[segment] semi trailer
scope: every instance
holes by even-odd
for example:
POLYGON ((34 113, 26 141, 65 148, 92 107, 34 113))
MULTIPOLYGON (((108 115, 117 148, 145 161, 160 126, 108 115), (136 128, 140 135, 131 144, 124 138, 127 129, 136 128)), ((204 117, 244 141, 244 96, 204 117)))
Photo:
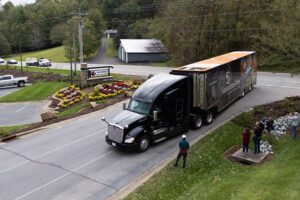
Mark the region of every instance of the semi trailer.
POLYGON ((189 128, 198 129, 204 124, 210 124, 216 115, 239 98, 244 96, 247 92, 251 91, 256 83, 257 76, 256 71, 257 67, 256 58, 256 53, 253 51, 236 51, 173 69, 169 74, 162 73, 155 75, 146 81, 135 91, 130 100, 128 106, 124 106, 124 110, 117 115, 109 123, 103 116, 102 120, 107 123, 108 128, 105 139, 108 144, 116 147, 134 149, 140 152, 146 151, 150 144, 159 142, 183 132, 187 132, 189 128))

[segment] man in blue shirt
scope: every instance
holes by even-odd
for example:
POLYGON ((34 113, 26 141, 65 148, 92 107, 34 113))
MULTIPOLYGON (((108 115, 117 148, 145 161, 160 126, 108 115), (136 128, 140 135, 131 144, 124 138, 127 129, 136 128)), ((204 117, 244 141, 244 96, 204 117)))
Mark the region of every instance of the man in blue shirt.
POLYGON ((180 149, 176 159, 175 165, 173 166, 177 167, 178 165, 178 163, 181 157, 183 157, 183 164, 182 168, 185 168, 186 162, 187 154, 189 147, 189 142, 186 141, 186 135, 182 135, 182 139, 179 143, 179 147, 180 149))

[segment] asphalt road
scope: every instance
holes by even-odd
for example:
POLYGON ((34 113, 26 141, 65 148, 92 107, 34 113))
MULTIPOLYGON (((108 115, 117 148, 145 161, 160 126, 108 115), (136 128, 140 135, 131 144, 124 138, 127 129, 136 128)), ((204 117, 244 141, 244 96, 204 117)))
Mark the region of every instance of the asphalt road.
MULTIPOLYGON (((0 158, 1 162, 0 169, 0 199, 8 200, 15 199, 104 199, 119 189, 127 185, 155 165, 163 161, 170 155, 177 151, 177 144, 179 137, 163 142, 150 148, 147 152, 139 154, 121 151, 110 146, 105 143, 104 138, 107 125, 100 121, 101 116, 105 116, 108 121, 119 112, 121 112, 122 102, 102 110, 71 120, 52 125, 45 129, 11 142, 4 144, 0 144, 0 158)), ((278 100, 291 95, 300 95, 300 77, 289 78, 289 76, 277 74, 260 74, 257 87, 243 98, 238 100, 234 104, 219 115, 211 125, 205 126, 197 131, 189 131, 187 135, 189 141, 190 141, 233 116, 254 106, 278 100)))

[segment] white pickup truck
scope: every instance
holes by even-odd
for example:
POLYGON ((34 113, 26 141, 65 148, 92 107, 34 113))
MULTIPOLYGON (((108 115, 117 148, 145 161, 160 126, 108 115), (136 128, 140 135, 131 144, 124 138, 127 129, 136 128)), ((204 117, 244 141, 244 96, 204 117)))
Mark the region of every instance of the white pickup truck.
POLYGON ((10 75, 3 75, 5 76, 0 76, 0 87, 4 87, 17 85, 19 87, 23 87, 26 85, 24 84, 28 82, 28 77, 17 77, 15 78, 14 76, 10 75))

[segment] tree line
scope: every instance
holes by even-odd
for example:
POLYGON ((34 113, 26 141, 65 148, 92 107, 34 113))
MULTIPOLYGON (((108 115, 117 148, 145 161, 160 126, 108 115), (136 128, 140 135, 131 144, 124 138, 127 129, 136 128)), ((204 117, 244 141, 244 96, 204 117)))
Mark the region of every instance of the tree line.
POLYGON ((221 54, 231 51, 242 50, 253 50, 257 51, 260 63, 267 66, 294 66, 299 68, 300 44, 299 34, 300 24, 299 0, 216 0, 210 1, 204 0, 83 0, 37 0, 36 3, 24 6, 15 6, 10 3, 6 3, 0 13, 0 55, 18 52, 19 45, 17 41, 22 40, 22 47, 25 51, 42 49, 63 44, 68 48, 71 41, 75 37, 75 45, 78 52, 78 23, 79 19, 78 8, 81 8, 82 16, 84 23, 84 55, 89 55, 97 51, 104 29, 117 29, 118 33, 114 40, 116 49, 121 38, 154 38, 161 39, 168 49, 171 64, 178 66, 221 54))
MULTIPOLYGON (((64 44, 67 50, 70 43, 74 37, 74 40, 77 52, 79 51, 78 28, 79 19, 82 18, 84 26, 83 36, 84 54, 87 56, 96 52, 99 47, 99 43, 103 33, 105 26, 102 15, 101 6, 97 0, 85 0, 81 1, 75 0, 38 0, 33 4, 14 6, 11 2, 7 2, 0 11, 0 55, 6 55, 19 52, 21 47, 23 52, 30 51, 36 51, 64 44), (82 14, 83 15, 79 15, 79 8, 82 14)), ((69 56, 68 51, 66 51, 66 56, 69 56)))

